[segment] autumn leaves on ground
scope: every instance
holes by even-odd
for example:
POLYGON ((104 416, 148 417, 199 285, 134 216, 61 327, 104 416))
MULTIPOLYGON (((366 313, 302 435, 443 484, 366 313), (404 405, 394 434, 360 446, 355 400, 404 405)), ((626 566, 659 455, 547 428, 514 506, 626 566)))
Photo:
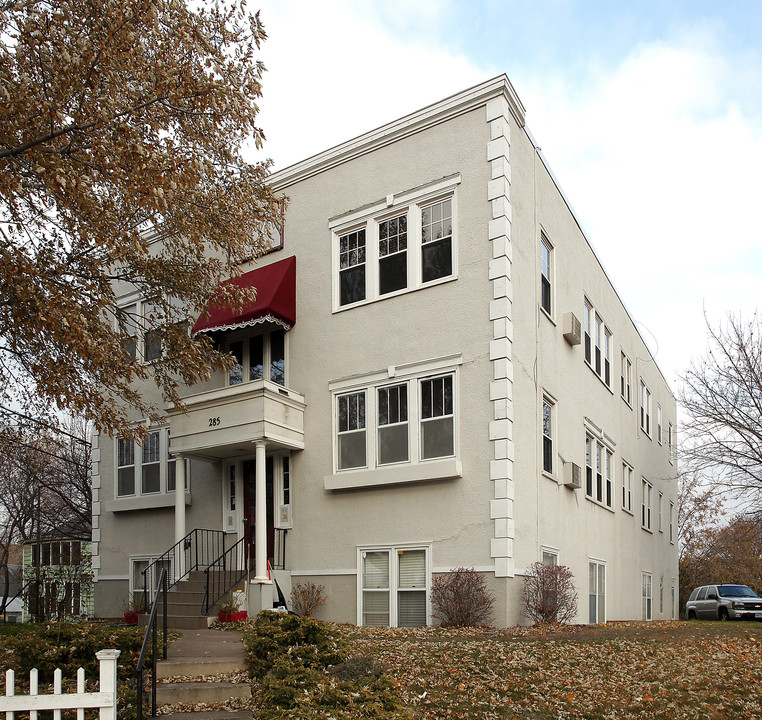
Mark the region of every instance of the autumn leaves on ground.
POLYGON ((524 720, 548 720, 558 718, 696 718, 702 720, 716 718, 762 718, 762 622, 662 622, 658 623, 613 623, 602 626, 563 626, 554 631, 531 628, 513 628, 506 631, 435 629, 408 630, 346 628, 354 653, 371 654, 388 665, 406 704, 422 718, 516 718, 524 720))

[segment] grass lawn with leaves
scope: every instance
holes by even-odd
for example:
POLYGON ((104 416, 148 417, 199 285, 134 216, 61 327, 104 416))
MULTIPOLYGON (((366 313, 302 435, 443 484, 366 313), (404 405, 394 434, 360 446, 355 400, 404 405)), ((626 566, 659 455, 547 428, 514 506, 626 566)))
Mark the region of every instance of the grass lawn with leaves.
POLYGON ((354 654, 372 655, 388 665, 406 703, 424 719, 443 718, 547 720, 565 718, 602 719, 606 718, 731 719, 762 718, 762 622, 676 622, 616 623, 594 626, 562 626, 557 628, 463 629, 403 629, 342 627, 354 654))

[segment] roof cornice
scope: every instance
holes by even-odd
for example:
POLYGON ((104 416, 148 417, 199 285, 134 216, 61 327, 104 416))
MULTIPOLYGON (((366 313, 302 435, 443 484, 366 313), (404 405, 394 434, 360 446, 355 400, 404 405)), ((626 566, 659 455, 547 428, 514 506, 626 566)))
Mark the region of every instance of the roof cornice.
POLYGON ((278 192, 298 182, 439 124, 484 105, 501 95, 506 99, 511 112, 520 127, 525 127, 525 109, 507 76, 503 74, 492 79, 451 96, 339 145, 273 173, 267 182, 278 192))

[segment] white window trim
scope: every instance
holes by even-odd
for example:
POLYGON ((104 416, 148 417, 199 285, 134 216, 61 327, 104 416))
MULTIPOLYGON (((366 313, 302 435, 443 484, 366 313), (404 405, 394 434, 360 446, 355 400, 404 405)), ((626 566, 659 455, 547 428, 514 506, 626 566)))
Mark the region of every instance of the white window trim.
MULTIPOLYGON (((144 298, 138 293, 132 293, 118 299, 118 306, 120 310, 125 310, 131 306, 135 305, 135 358, 137 362, 143 363, 149 365, 162 357, 164 353, 164 345, 162 344, 161 351, 159 357, 148 360, 145 359, 145 337, 148 331, 144 324, 145 308, 155 304, 151 301, 144 298)), ((115 318, 113 327, 118 328, 115 318)))
POLYGON ((613 365, 612 361, 613 333, 591 301, 586 295, 584 298, 583 331, 585 342, 583 353, 584 362, 592 371, 597 378, 613 393, 612 385, 613 365), (600 373, 596 368, 596 349, 601 352, 600 373), (587 338, 589 338, 590 348, 590 359, 587 358, 586 350, 587 338), (606 382, 606 364, 607 360, 609 373, 608 382, 606 382))
POLYGON ((663 444, 663 437, 662 428, 663 416, 662 409, 661 405, 657 403, 657 422, 656 435, 659 446, 663 444))
MULTIPOLYGON (((160 557, 160 555, 140 554, 128 556, 129 578, 129 590, 131 595, 143 592, 143 587, 134 587, 133 583, 135 576, 133 565, 137 562, 146 561, 149 566, 160 557)), ((168 559, 169 564, 168 575, 168 583, 172 583, 173 577, 174 559, 171 555, 168 559)), ((149 600, 151 600, 155 588, 148 586, 149 600)))
POLYGON ((402 551, 408 551, 423 550, 425 554, 426 598, 426 626, 431 625, 431 590, 432 574, 431 543, 399 543, 392 545, 385 544, 357 546, 357 596, 356 600, 357 616, 356 623, 358 627, 363 627, 363 552, 388 552, 390 560, 389 575, 390 580, 389 589, 389 627, 398 627, 398 604, 397 600, 398 582, 398 573, 397 552, 402 551))
POLYGON ((607 623, 608 609, 607 591, 608 587, 608 571, 606 562, 595 558, 588 558, 588 590, 587 594, 588 600, 588 620, 590 620, 589 615, 589 598, 591 594, 589 586, 589 572, 591 564, 596 566, 596 588, 595 592, 596 600, 596 624, 607 623), (600 610, 600 604, 598 600, 600 596, 598 589, 600 568, 603 567, 604 575, 604 589, 603 594, 604 604, 603 619, 599 618, 600 610))
POLYGON ((652 395, 650 389, 641 376, 639 383, 639 404, 640 412, 639 425, 642 432, 650 439, 653 431, 652 420, 652 395))
POLYGON ((670 500, 669 505, 669 538, 670 544, 675 544, 674 531, 674 502, 670 500))
POLYGON ((556 426, 557 422, 556 399, 547 392, 543 392, 540 410, 540 467, 544 475, 551 478, 556 479, 558 463, 556 454, 557 440, 556 426), (544 466, 544 441, 545 437, 544 426, 544 405, 547 403, 550 407, 550 435, 548 436, 551 442, 551 471, 546 470, 544 466))
POLYGON ((641 612, 643 621, 651 621, 653 618, 653 580, 652 573, 648 572, 642 572, 641 579, 641 612), (646 594, 646 587, 648 590, 648 594, 646 594))
POLYGON ((234 332, 226 333, 224 339, 224 348, 226 352, 230 352, 230 345, 239 341, 243 343, 243 358, 242 369, 243 379, 241 383, 230 384, 230 372, 225 372, 225 387, 236 387, 262 381, 272 382, 276 387, 288 387, 289 377, 289 332, 280 326, 266 328, 260 325, 258 329, 247 328, 234 332), (284 382, 282 386, 269 378, 272 356, 270 338, 272 332, 283 331, 284 353, 284 382), (251 337, 263 335, 263 378, 252 380, 246 379, 250 365, 250 360, 248 342, 251 337))
POLYGON ((542 545, 540 551, 540 562, 544 564, 545 555, 552 556, 555 558, 555 563, 551 563, 557 566, 559 562, 560 551, 556 548, 542 545))
POLYGON ((632 363, 626 353, 622 349, 620 359, 620 384, 623 379, 624 388, 620 388, 623 401, 632 409, 632 363))
POLYGON ((540 238, 540 273, 539 280, 540 284, 539 299, 539 306, 541 311, 552 321, 555 315, 555 290, 554 286, 555 272, 555 257, 554 246, 545 231, 541 229, 540 238), (548 279, 550 298, 550 306, 547 310, 543 305, 542 294, 542 284, 544 276, 542 269, 542 252, 543 246, 547 247, 549 256, 548 279))
POLYGON ((585 460, 584 464, 585 480, 585 495, 586 499, 598 506, 613 512, 615 507, 616 483, 614 444, 608 441, 608 437, 605 433, 593 431, 591 424, 586 420, 585 425, 586 429, 585 438, 585 460), (601 469, 602 481, 602 495, 606 498, 606 489, 610 486, 610 497, 611 501, 608 505, 605 500, 599 501, 596 496, 597 484, 597 450, 600 446, 602 463, 601 469), (593 472, 591 494, 587 494, 587 454, 586 450, 588 438, 591 442, 591 465, 593 472), (610 455, 609 468, 610 476, 606 476, 606 453, 610 455))
POLYGON ((356 210, 329 219, 328 225, 332 236, 332 312, 336 313, 428 287, 456 280, 458 276, 458 201, 456 189, 461 181, 460 173, 421 186, 394 194, 356 210), (424 283, 421 279, 421 208, 446 199, 452 199, 452 274, 424 283), (407 287, 381 295, 379 291, 379 240, 378 226, 380 222, 403 214, 407 214, 407 287), (339 237, 360 229, 365 229, 366 254, 365 259, 365 279, 366 295, 364 299, 353 303, 340 305, 339 252, 339 237))
POLYGON ((660 490, 658 493, 658 531, 663 534, 663 494, 660 490))
POLYGON ((623 460, 622 463, 622 478, 621 485, 623 494, 622 497, 622 510, 633 516, 634 512, 632 506, 632 498, 633 494, 632 485, 632 480, 634 473, 633 467, 627 462, 623 460), (625 502, 625 493, 626 495, 627 502, 625 502))
POLYGON ((652 506, 653 494, 653 484, 645 478, 641 478, 641 527, 648 532, 652 534, 653 517, 652 519, 653 510, 652 506))
POLYGON ((462 476, 459 437, 459 400, 460 396, 458 367, 462 364, 462 356, 458 354, 404 365, 390 366, 384 370, 329 382, 329 390, 332 394, 333 474, 324 476, 324 488, 332 490, 457 477, 462 476), (421 382, 428 379, 448 375, 453 376, 453 455, 426 459, 421 458, 421 405, 420 390, 421 382), (380 388, 407 383, 409 460, 391 464, 378 465, 377 460, 377 392, 380 388), (337 415, 338 397, 364 391, 366 396, 365 418, 366 466, 361 468, 338 469, 338 424, 337 415))
MULTIPOLYGON (((135 491, 130 494, 118 494, 119 484, 119 438, 114 437, 114 499, 118 501, 133 498, 154 498, 170 494, 174 495, 174 490, 167 490, 168 477, 169 449, 169 424, 148 428, 149 433, 159 432, 160 442, 160 488, 157 492, 142 493, 142 444, 133 439, 134 461, 134 481, 135 491)), ((190 493, 190 481, 189 464, 186 458, 185 487, 186 493, 190 493)), ((176 458, 175 463, 180 462, 176 458)))

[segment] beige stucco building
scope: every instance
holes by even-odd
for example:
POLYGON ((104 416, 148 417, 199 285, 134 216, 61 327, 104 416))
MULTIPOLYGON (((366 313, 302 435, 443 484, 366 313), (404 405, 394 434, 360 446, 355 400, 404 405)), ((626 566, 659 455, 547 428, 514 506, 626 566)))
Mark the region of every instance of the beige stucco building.
MULTIPOLYGON (((525 126, 523 107, 507 77, 502 75, 274 174, 271 183, 289 197, 282 246, 244 270, 243 280, 260 288, 257 302, 243 312, 200 320, 194 330, 209 332, 240 359, 234 372, 187 390, 188 414, 169 414, 166 427, 154 428, 146 446, 95 438, 93 551, 97 615, 116 614, 117 598, 142 586, 139 572, 187 534, 203 527, 228 548, 252 527, 258 550, 246 587, 252 608, 269 592, 267 558, 286 594, 291 582, 324 584, 327 598, 320 617, 361 624, 420 625, 432 622, 429 592, 433 576, 463 566, 482 572, 496 598, 495 625, 520 623, 522 575, 536 561, 566 565, 574 572, 579 598, 578 622, 677 617, 675 399, 525 126), (189 492, 175 500, 184 475, 189 492)), ((175 571, 190 561, 177 555, 164 562, 175 571)), ((122 301, 140 306, 141 298, 126 295, 122 301)))

